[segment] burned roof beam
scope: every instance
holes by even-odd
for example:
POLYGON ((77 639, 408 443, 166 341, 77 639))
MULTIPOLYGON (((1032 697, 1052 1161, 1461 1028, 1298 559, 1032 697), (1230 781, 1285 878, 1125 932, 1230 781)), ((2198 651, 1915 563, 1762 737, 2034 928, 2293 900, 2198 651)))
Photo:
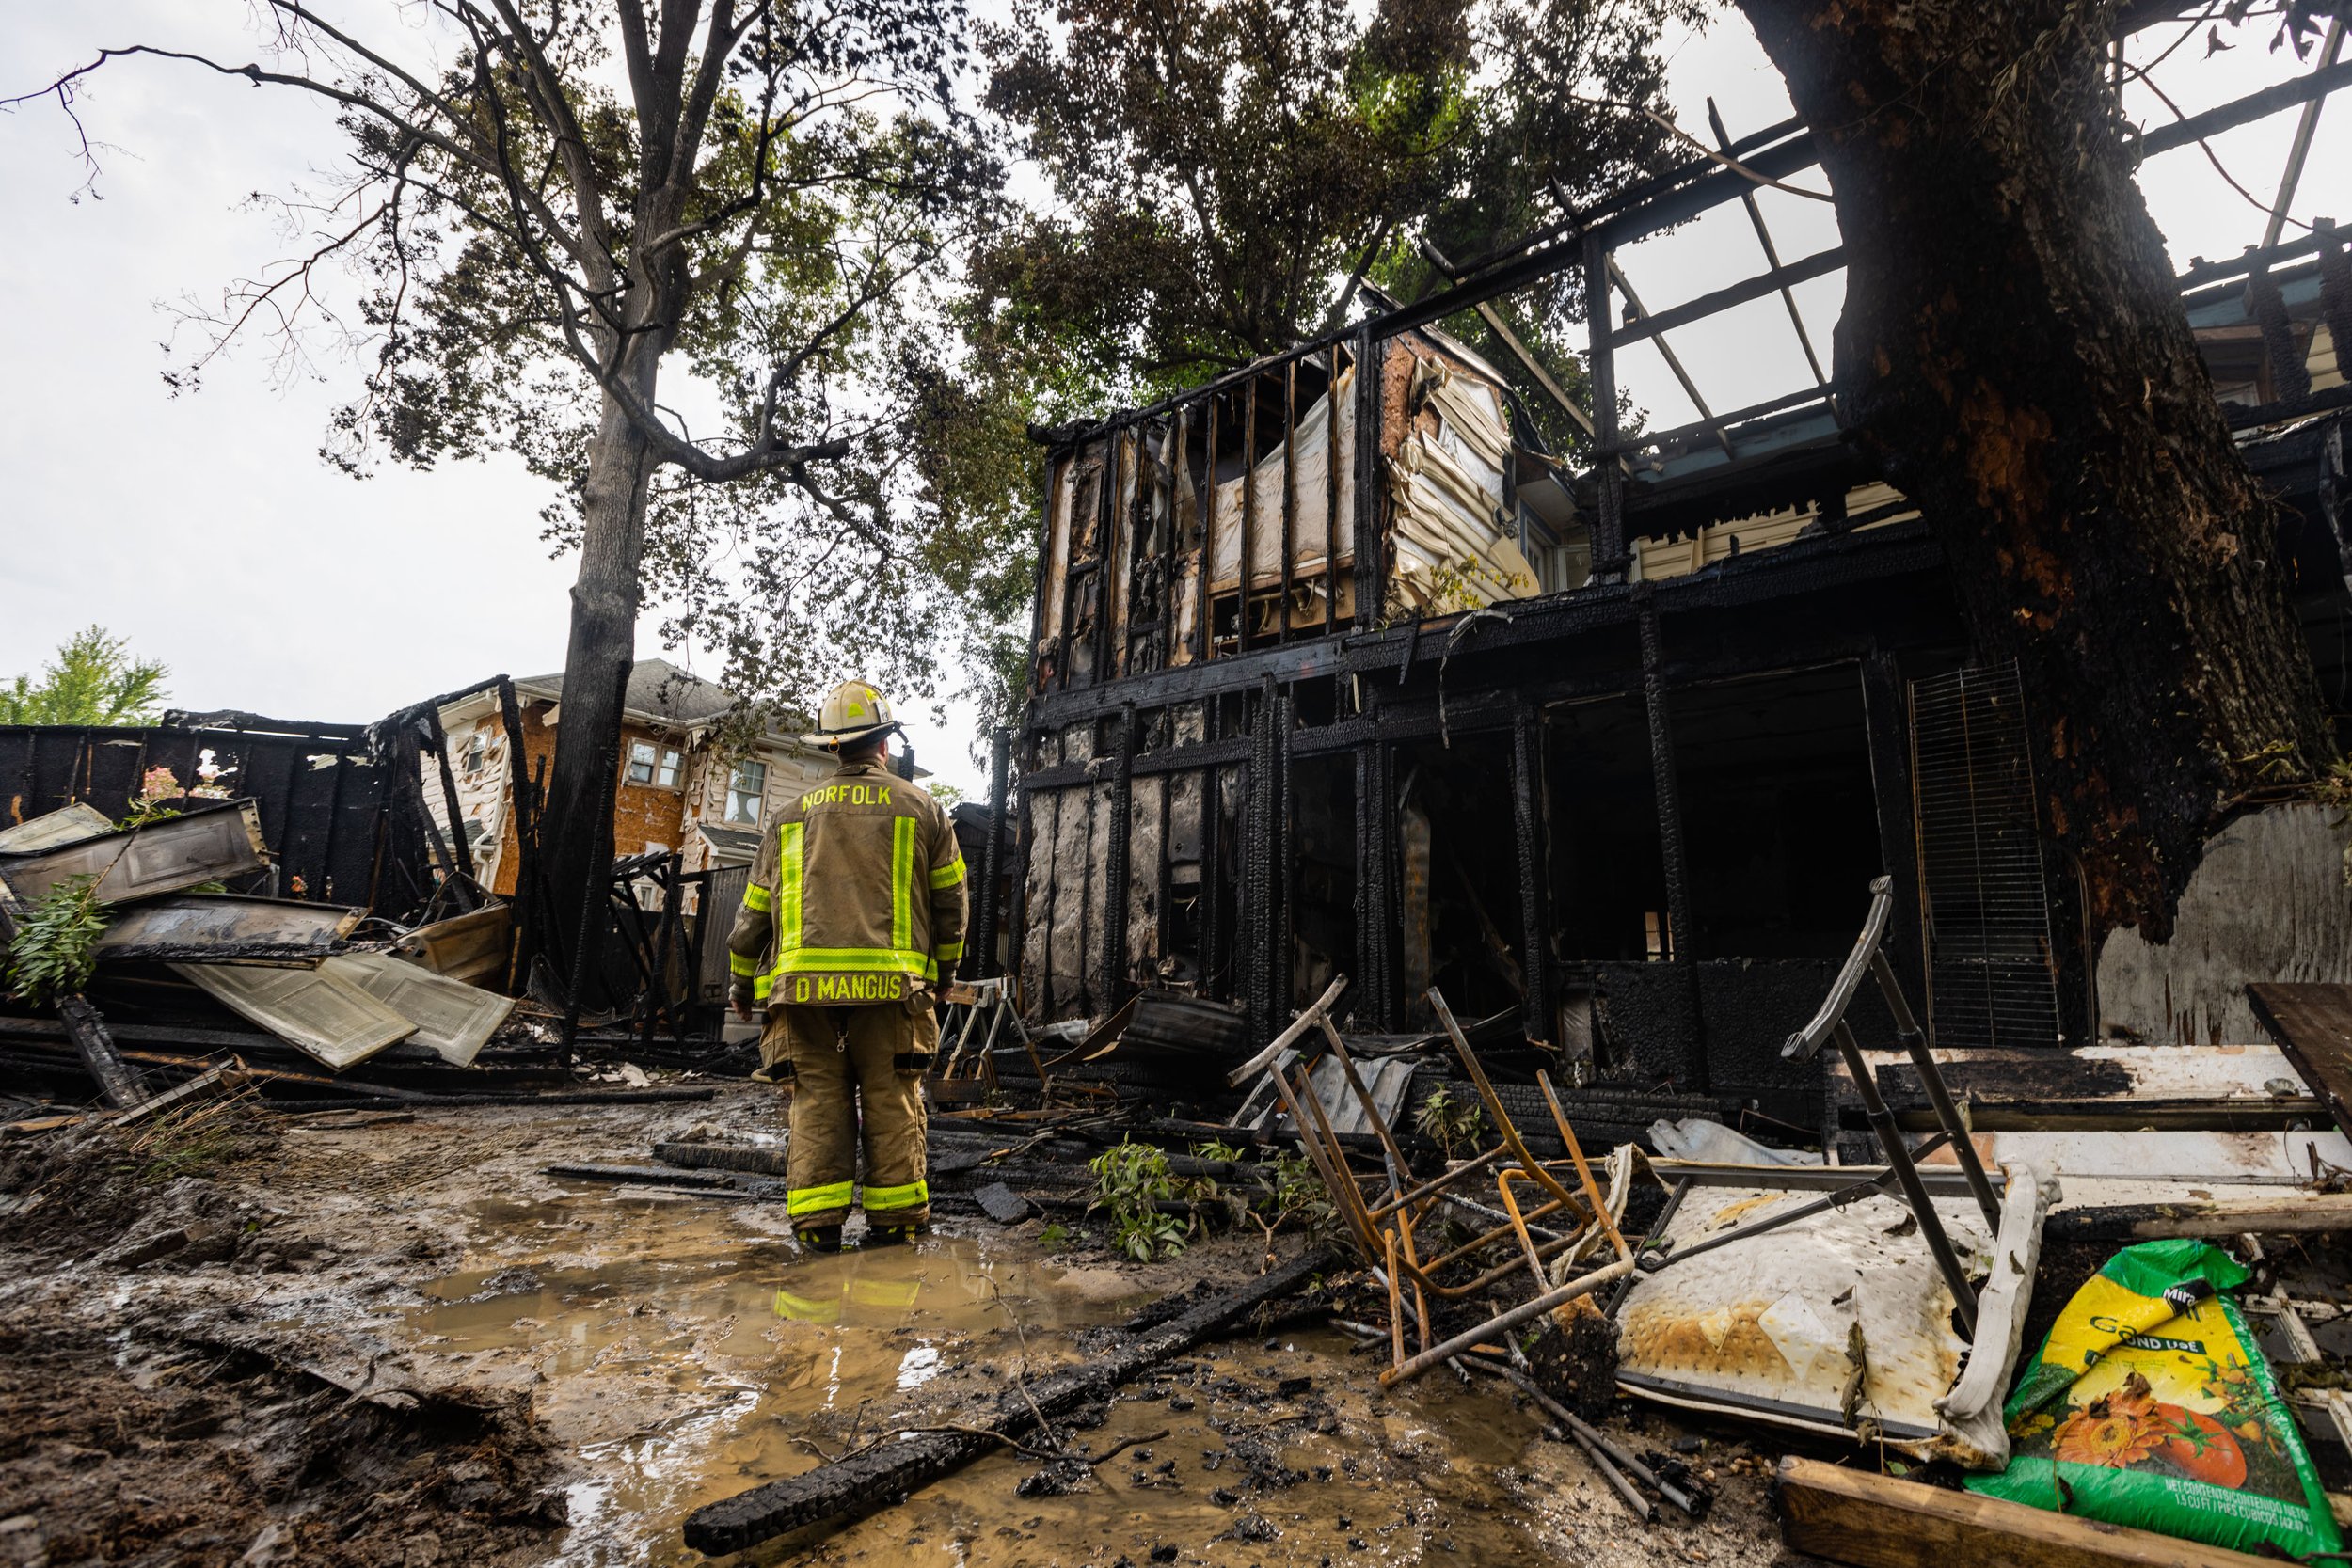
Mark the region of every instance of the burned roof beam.
MULTIPOLYGON (((1733 451, 1730 440, 1678 356, 1667 341, 1662 329, 1656 336, 1656 346, 1670 370, 1701 416, 1701 426, 1711 433, 1727 456, 1733 451)), ((1645 320, 1649 314, 1629 279, 1612 253, 1605 257, 1607 270, 1615 286, 1625 296, 1629 309, 1627 317, 1629 327, 1637 320, 1645 320)))
POLYGON ((1610 332, 1608 341, 1613 349, 1644 341, 1839 269, 1846 264, 1846 248, 1841 245, 1659 312, 1647 315, 1610 332))
POLYGON ((2325 96, 2352 84, 2352 61, 2323 68, 2146 133, 2131 144, 2142 160, 2325 96))
MULTIPOLYGON (((2313 97, 2303 104, 2298 123, 2260 247, 2267 250, 2279 242, 2312 142, 2326 95, 2313 97)), ((2314 73, 2335 64, 2343 43, 2345 24, 2341 14, 2330 18, 2314 73)))
POLYGON ((1621 442, 1615 450, 1624 454, 1656 448, 1662 449, 1695 436, 1712 435, 1719 429, 1731 429, 1752 420, 1827 399, 1830 390, 1823 386, 1806 388, 1714 417, 1656 433, 1646 433, 1621 442))
MULTIPOLYGON (((1785 285, 1779 290, 1817 387, 1826 387, 1829 379, 1818 356, 1790 288, 1785 285)), ((1740 192, 1740 198, 1771 268, 1778 269, 1783 263, 1768 224, 1752 189, 1740 192)), ((1719 147, 1728 156, 1733 154, 1734 143, 1711 94, 1706 101, 1709 124, 1719 147)))
MULTIPOLYGON (((1501 343, 1508 350, 1551 399, 1589 436, 1597 436, 1592 415, 1574 400, 1547 368, 1506 324, 1489 301, 1482 301, 1472 307, 1501 343)), ((1459 285, 1462 275, 1424 234, 1418 242, 1422 254, 1448 281, 1459 285)))
POLYGON ((2185 309, 2194 309, 2200 305, 2229 296, 2231 290, 2204 287, 2228 282, 2258 270, 2266 270, 2281 262, 2318 253, 2323 248, 2322 230, 2312 232, 2268 247, 2249 247, 2238 256, 2217 261, 2199 259, 2174 280, 2185 309))

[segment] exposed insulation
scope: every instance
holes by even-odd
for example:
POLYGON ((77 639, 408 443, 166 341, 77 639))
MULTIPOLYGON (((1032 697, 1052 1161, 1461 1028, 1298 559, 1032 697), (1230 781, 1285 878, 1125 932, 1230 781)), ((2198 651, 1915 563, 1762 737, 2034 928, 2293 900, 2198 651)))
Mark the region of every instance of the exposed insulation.
MULTIPOLYGON (((1294 577, 1322 573, 1325 565, 1333 398, 1326 394, 1301 415, 1289 443, 1295 504, 1292 523, 1294 577)), ((1281 577, 1285 463, 1283 448, 1278 447, 1247 475, 1256 507, 1249 562, 1252 590, 1279 587, 1281 577)), ((1231 592, 1238 585, 1245 503, 1243 476, 1237 475, 1215 487, 1214 547, 1211 560, 1212 592, 1231 592)), ((1353 568, 1355 369, 1343 370, 1338 383, 1339 513, 1339 561, 1343 568, 1353 568)), ((1279 426, 1279 403, 1261 405, 1260 421, 1279 426)), ((1188 475, 1179 480, 1182 498, 1193 495, 1188 475)))
POLYGON ((1136 778, 1132 783, 1132 816, 1129 838, 1126 932, 1127 979, 1134 984, 1147 986, 1158 983, 1161 956, 1158 925, 1158 884, 1162 834, 1162 805, 1168 781, 1160 775, 1136 778))

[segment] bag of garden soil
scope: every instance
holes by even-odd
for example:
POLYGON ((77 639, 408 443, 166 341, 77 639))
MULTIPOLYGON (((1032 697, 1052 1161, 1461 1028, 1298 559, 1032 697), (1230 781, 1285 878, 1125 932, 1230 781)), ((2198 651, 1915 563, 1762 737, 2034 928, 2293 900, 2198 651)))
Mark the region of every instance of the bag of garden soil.
POLYGON ((2116 1255, 2070 1301, 2004 1410, 2013 1454, 2003 1474, 1967 1479, 1969 1490, 2029 1505, 2248 1552, 2270 1545, 2295 1557, 2341 1550, 2340 1534, 2298 1430, 2247 1323, 2226 1292, 2244 1283, 2249 1272, 2219 1249, 2195 1240, 2141 1243, 2116 1255))

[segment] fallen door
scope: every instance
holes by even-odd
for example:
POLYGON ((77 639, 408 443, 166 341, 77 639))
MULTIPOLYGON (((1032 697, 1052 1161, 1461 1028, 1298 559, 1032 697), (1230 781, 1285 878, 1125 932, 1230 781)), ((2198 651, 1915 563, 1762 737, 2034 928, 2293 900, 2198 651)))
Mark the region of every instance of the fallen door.
POLYGON ((353 984, 417 1026, 413 1040, 433 1050, 453 1066, 467 1067, 515 1006, 515 1000, 434 973, 416 964, 378 953, 356 953, 328 958, 322 971, 353 984))
POLYGON ((416 1033, 417 1025, 345 978, 319 970, 246 965, 177 963, 174 972, 202 989, 225 1006, 338 1071, 353 1065, 416 1033))
POLYGON ((37 900, 56 884, 75 876, 96 877, 95 894, 100 902, 118 903, 155 896, 262 869, 268 863, 256 802, 245 800, 104 834, 44 851, 0 855, 0 873, 23 899, 37 900))

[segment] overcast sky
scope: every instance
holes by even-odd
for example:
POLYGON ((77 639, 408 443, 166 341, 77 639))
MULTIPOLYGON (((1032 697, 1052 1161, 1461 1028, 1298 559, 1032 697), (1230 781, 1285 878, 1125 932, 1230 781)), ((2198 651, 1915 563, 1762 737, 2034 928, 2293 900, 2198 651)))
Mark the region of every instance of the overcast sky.
MULTIPOLYGON (((272 217, 246 198, 296 186, 338 143, 320 105, 160 61, 113 64, 90 84, 82 104, 90 134, 107 143, 95 193, 85 193, 72 126, 47 103, 0 116, 0 210, 12 215, 0 257, 0 677, 35 669, 78 626, 100 622, 171 666, 170 699, 190 708, 240 707, 289 718, 358 721, 498 673, 536 673, 562 664, 573 562, 549 557, 535 521, 551 491, 503 457, 421 473, 389 466, 361 482, 317 458, 330 412, 355 384, 353 366, 331 357, 288 371, 256 344, 212 367, 199 393, 171 396, 159 372, 186 356, 167 354, 173 304, 250 273, 290 248, 272 217)), ((0 97, 33 88, 105 44, 149 40, 251 58, 236 0, 117 0, 104 6, 0 0, 0 97)), ((1703 136, 1710 94, 1738 135, 1790 113, 1781 83, 1735 11, 1699 34, 1673 39, 1671 91, 1681 123, 1703 136)), ((1717 412, 1772 397, 1807 380, 1785 310, 1775 296, 1729 312, 1713 331, 1676 335, 1677 350, 1717 412)), ((1734 204, 1619 257, 1654 311, 1748 275, 1761 258, 1742 210, 1734 204)), ((2176 259, 2228 255, 2259 238, 2265 220, 2189 148, 2153 163, 2143 181, 2176 259)), ((2188 113, 2302 70, 2256 24, 2233 36, 2236 49, 2201 63, 2201 38, 2174 54, 2159 79, 2188 113)), ((2325 119, 2294 214, 2351 219, 2352 103, 2325 119)), ((977 794, 970 710, 952 703, 939 721, 924 706, 907 715, 924 764, 977 794)), ((2291 113, 2217 139, 2224 166, 2267 202, 2295 125, 2291 113)), ((1787 261, 1836 243, 1828 205, 1769 190, 1759 198, 1787 261)), ((1624 382, 1661 426, 1694 417, 1652 349, 1628 360, 1624 382)), ((1800 288, 1802 308, 1825 362, 1843 284, 1836 275, 1800 288)), ((2170 116, 2137 86, 2126 106, 2146 124, 2170 116)), ((640 630, 639 657, 660 653, 651 612, 640 630)), ((2143 60, 2178 35, 2159 28, 2137 46, 2143 60)), ((686 649, 665 657, 713 671, 718 661, 686 649)))

